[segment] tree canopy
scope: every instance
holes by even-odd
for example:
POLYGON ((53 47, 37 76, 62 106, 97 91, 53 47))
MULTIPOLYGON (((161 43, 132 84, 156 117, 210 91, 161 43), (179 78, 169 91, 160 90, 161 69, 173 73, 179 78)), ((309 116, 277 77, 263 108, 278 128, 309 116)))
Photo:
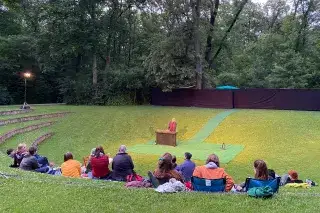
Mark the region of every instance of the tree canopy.
POLYGON ((248 0, 33 0, 0 0, 0 104, 22 103, 24 91, 23 72, 30 71, 34 75, 27 82, 29 103, 62 102, 77 104, 124 104, 144 102, 148 97, 149 88, 158 87, 165 91, 180 88, 193 87, 197 89, 212 88, 218 85, 231 84, 239 87, 280 88, 320 88, 320 0, 269 0, 263 5, 254 3, 248 0))

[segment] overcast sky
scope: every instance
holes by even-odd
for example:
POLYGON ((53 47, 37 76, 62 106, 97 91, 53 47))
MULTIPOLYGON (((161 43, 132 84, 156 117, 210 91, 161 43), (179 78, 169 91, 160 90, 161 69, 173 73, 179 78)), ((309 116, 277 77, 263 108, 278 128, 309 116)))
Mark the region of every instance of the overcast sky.
POLYGON ((253 2, 258 3, 264 3, 268 0, 252 0, 253 2))

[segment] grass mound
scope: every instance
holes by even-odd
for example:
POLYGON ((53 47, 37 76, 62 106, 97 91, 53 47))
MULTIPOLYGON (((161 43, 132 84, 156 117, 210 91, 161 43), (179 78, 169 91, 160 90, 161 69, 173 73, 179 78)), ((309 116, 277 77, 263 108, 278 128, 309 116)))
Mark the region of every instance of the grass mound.
MULTIPOLYGON (((0 153, 0 172, 11 174, 17 174, 19 176, 6 179, 0 176, 0 212, 128 212, 206 212, 210 211, 221 212, 317 212, 320 206, 319 201, 320 188, 316 187, 306 190, 281 188, 279 195, 269 200, 252 199, 244 195, 227 195, 192 193, 187 193, 164 195, 158 194, 151 190, 129 190, 124 188, 122 183, 63 178, 31 173, 8 168, 11 160, 0 153)), ((210 109, 161 107, 125 107, 53 106, 36 106, 33 113, 40 114, 50 112, 69 111, 76 112, 63 118, 59 118, 57 123, 50 127, 14 137, 0 146, 0 151, 4 151, 8 148, 17 146, 18 142, 26 142, 30 144, 38 137, 47 132, 55 132, 55 135, 39 147, 40 154, 45 155, 57 164, 61 164, 63 160, 63 152, 70 151, 74 153, 76 159, 80 160, 89 153, 92 148, 98 145, 103 145, 109 154, 114 155, 121 143, 131 147, 154 139, 154 130, 166 127, 168 121, 173 117, 177 118, 179 133, 178 140, 185 141, 191 138, 213 117, 223 111, 210 109)), ((320 159, 318 152, 320 148, 320 134, 318 130, 320 125, 320 112, 304 112, 261 110, 239 110, 223 120, 206 140, 205 144, 214 145, 224 143, 228 145, 241 145, 245 147, 243 151, 227 164, 223 164, 229 174, 238 182, 244 181, 246 177, 253 175, 252 162, 257 159, 265 159, 270 169, 271 167, 279 174, 286 173, 290 168, 298 171, 301 179, 310 178, 319 183, 318 163, 320 159)), ((153 170, 156 166, 159 155, 131 153, 138 173, 144 175, 149 170, 153 170)), ((182 162, 183 155, 177 152, 178 163, 182 162)), ((207 147, 204 153, 215 152, 207 147)), ((8 125, 12 128, 19 127, 18 125, 8 125)), ((198 165, 203 164, 203 160, 197 161, 198 165)))

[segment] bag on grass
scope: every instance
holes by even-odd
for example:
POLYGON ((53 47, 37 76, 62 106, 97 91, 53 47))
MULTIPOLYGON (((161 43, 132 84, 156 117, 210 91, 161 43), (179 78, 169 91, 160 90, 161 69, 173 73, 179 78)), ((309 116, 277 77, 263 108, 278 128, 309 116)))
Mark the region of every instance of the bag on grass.
POLYGON ((143 181, 143 177, 135 173, 132 174, 127 176, 126 178, 127 180, 126 179, 127 182, 136 181, 143 181))
POLYGON ((274 193, 273 192, 272 188, 268 186, 264 186, 266 187, 254 187, 248 190, 247 193, 250 197, 261 198, 268 198, 272 197, 274 193))

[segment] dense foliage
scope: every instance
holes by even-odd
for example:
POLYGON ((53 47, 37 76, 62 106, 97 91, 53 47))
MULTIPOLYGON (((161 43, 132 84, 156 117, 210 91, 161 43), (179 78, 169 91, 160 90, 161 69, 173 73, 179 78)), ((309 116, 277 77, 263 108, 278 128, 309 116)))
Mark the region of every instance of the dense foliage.
POLYGON ((28 82, 28 102, 65 102, 77 104, 109 104, 140 103, 147 100, 150 87, 159 87, 165 90, 184 87, 208 88, 223 84, 231 84, 242 87, 309 88, 316 88, 320 86, 320 0, 269 0, 264 6, 247 0, 89 0, 0 0, 0 104, 22 103, 24 91, 24 81, 22 73, 30 70, 34 75, 28 82))

